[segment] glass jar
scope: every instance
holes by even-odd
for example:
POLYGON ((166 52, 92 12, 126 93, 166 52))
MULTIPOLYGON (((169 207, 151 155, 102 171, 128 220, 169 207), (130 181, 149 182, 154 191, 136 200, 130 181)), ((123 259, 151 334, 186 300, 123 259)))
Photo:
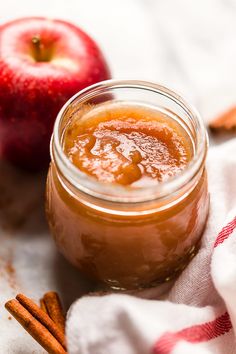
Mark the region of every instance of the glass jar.
POLYGON ((165 87, 153 83, 136 81, 120 81, 110 80, 88 87, 71 98, 60 111, 57 117, 51 142, 51 165, 48 173, 46 210, 51 232, 59 249, 67 259, 83 272, 115 289, 130 289, 148 287, 169 280, 183 269, 196 252, 206 223, 209 206, 209 200, 205 165, 208 143, 206 131, 199 115, 182 97, 165 87), (76 168, 64 153, 62 144, 63 136, 67 123, 86 104, 96 105, 106 101, 129 102, 152 106, 176 120, 187 132, 193 144, 193 158, 181 173, 155 186, 135 189, 100 182, 76 168))

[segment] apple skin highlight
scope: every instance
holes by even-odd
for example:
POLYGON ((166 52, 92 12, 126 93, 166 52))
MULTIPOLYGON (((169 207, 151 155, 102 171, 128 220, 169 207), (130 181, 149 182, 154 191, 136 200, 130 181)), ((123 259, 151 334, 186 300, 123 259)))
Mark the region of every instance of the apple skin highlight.
POLYGON ((68 22, 61 20, 54 20, 36 17, 13 20, 0 26, 0 157, 28 170, 39 170, 47 166, 49 159, 49 143, 56 115, 65 102, 78 91, 94 83, 111 78, 108 66, 100 50, 94 41, 78 27, 68 22))

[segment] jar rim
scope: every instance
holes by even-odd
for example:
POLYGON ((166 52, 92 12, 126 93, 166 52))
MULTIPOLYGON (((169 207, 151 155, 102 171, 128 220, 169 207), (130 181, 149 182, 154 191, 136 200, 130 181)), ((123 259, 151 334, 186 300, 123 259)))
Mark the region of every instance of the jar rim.
POLYGON ((52 161, 54 161, 57 167, 65 179, 75 188, 87 194, 97 198, 113 202, 124 202, 133 203, 149 201, 156 199, 161 199, 170 195, 178 191, 195 177, 205 160, 207 151, 208 141, 208 136, 204 124, 198 111, 180 95, 174 91, 162 85, 146 81, 132 80, 118 80, 112 79, 100 82, 87 87, 74 95, 66 102, 59 112, 55 121, 53 132, 50 145, 50 152, 52 161), (155 186, 149 186, 134 189, 112 183, 107 183, 99 181, 93 177, 79 170, 70 160, 65 153, 61 144, 60 125, 64 117, 66 110, 75 102, 79 105, 79 101, 83 101, 99 93, 103 93, 107 90, 122 89, 141 89, 151 91, 163 95, 178 104, 188 115, 195 119, 198 125, 197 136, 198 143, 196 147, 194 156, 186 167, 179 173, 170 178, 166 181, 160 182, 155 186))

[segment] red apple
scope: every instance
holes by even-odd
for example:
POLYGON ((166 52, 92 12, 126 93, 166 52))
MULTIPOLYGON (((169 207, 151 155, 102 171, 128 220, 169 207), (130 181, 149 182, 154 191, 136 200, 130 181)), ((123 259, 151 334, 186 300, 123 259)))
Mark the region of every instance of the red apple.
POLYGON ((62 105, 74 94, 85 87, 99 81, 110 78, 110 73, 104 57, 95 42, 84 32, 76 26, 65 21, 31 17, 19 19, 7 23, 0 26, 0 153, 3 158, 28 169, 38 170, 46 165, 49 159, 49 143, 55 118, 62 105))

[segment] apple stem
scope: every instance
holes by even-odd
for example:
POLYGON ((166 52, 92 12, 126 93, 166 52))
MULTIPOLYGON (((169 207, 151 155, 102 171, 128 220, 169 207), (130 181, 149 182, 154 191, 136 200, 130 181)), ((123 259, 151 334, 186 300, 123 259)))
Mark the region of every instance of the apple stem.
POLYGON ((41 55, 42 54, 41 49, 42 45, 41 43, 41 39, 39 35, 35 35, 34 37, 33 35, 32 41, 34 49, 34 56, 36 61, 43 61, 41 55))

